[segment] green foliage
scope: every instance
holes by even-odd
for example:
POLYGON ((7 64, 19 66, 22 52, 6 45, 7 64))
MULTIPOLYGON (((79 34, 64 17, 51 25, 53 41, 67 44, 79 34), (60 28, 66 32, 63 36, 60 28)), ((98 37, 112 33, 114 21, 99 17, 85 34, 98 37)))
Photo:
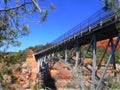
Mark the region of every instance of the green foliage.
POLYGON ((3 79, 3 76, 1 71, 0 74, 0 79, 3 79))
POLYGON ((7 67, 5 63, 2 67, 2 71, 0 71, 0 74, 3 75, 5 74, 10 75, 12 74, 12 69, 9 69, 8 65, 7 67))
POLYGON ((15 90, 15 88, 11 86, 11 84, 2 83, 1 85, 3 89, 4 90, 15 90))
POLYGON ((12 75, 12 69, 8 69, 7 73, 8 75, 12 75))
POLYGON ((34 52, 38 52, 42 50, 46 49, 52 46, 53 45, 48 43, 45 45, 37 45, 32 47, 32 46, 27 48, 27 49, 24 50, 26 51, 30 49, 34 51, 34 52))
POLYGON ((103 0, 105 5, 104 5, 103 9, 105 10, 112 9, 113 4, 114 3, 109 0, 103 0))
POLYGON ((21 62, 22 54, 23 53, 18 53, 15 55, 10 56, 10 58, 9 62, 12 64, 16 64, 21 62))
POLYGON ((120 83, 113 83, 113 82, 109 84, 113 89, 120 89, 120 83))
POLYGON ((25 20, 27 20, 34 21, 38 19, 36 18, 40 19, 39 22, 42 22, 46 20, 48 13, 49 8, 45 9, 41 9, 39 6, 40 0, 36 1, 37 0, 14 0, 16 1, 12 0, 1 0, 0 3, 1 3, 0 16, 0 48, 5 48, 5 49, 9 47, 11 45, 18 46, 20 45, 20 41, 19 43, 18 38, 24 36, 28 35, 29 31, 29 26, 25 24, 27 23, 25 22, 29 22, 25 20), (35 16, 34 18, 32 17, 35 16), (39 14, 41 15, 38 15, 39 14))
POLYGON ((120 19, 118 19, 118 24, 117 22, 116 27, 119 33, 120 33, 120 19))
POLYGON ((14 75, 11 75, 11 82, 12 84, 16 83, 17 79, 14 75))
POLYGON ((29 27, 26 25, 24 25, 23 28, 24 31, 28 31, 29 27))
POLYGON ((45 84, 41 84, 41 88, 45 89, 45 84))
POLYGON ((2 83, 1 85, 4 90, 7 90, 9 87, 9 85, 5 83, 2 83))
POLYGON ((119 13, 120 7, 120 1, 118 0, 100 0, 104 2, 104 7, 102 8, 106 11, 109 10, 113 11, 115 15, 118 22, 116 24, 116 28, 118 31, 119 33, 120 31, 120 17, 119 13))
POLYGON ((35 84, 33 88, 35 89, 33 90, 45 89, 45 85, 43 84, 35 84))
POLYGON ((106 10, 110 9, 111 10, 115 11, 119 9, 119 7, 118 2, 119 4, 118 0, 102 0, 100 1, 104 2, 104 6, 103 9, 106 10))
MULTIPOLYGON (((110 88, 115 89, 120 89, 120 84, 119 80, 116 79, 120 79, 120 77, 117 78, 112 76, 108 76, 105 80, 107 81, 110 88)), ((118 72, 118 74, 119 74, 119 73, 118 72)))
POLYGON ((38 84, 35 84, 34 86, 34 90, 38 90, 38 84))
POLYGON ((68 83, 66 87, 69 89, 76 89, 75 85, 69 84, 68 83))
POLYGON ((4 66, 3 64, 2 71, 3 76, 4 74, 8 74, 8 68, 5 64, 4 66))
POLYGON ((2 57, 0 57, 0 63, 4 62, 3 61, 2 57))
POLYGON ((19 66, 24 60, 21 60, 24 58, 25 59, 24 52, 13 53, 11 52, 12 53, 8 52, 7 53, 5 52, 0 55, 5 57, 1 57, 1 68, 2 66, 0 73, 0 77, 2 80, 2 86, 3 90, 9 90, 7 89, 14 90, 16 89, 11 85, 14 84, 15 84, 17 80, 17 78, 13 75, 13 71, 21 71, 21 67, 19 66), (3 82, 3 75, 10 75, 11 77, 11 83, 8 84, 8 83, 3 82))
POLYGON ((116 63, 120 64, 120 51, 116 51, 115 53, 115 57, 116 63))

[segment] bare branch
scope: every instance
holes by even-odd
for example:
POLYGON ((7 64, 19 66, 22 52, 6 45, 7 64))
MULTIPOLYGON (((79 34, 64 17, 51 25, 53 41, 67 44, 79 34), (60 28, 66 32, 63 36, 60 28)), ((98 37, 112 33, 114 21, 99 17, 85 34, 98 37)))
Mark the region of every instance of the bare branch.
POLYGON ((41 14, 42 11, 40 7, 36 1, 34 0, 31 1, 35 4, 35 5, 41 14))
POLYGON ((17 9, 28 4, 32 4, 32 2, 27 2, 25 3, 11 8, 1 9, 0 10, 1 11, 7 11, 17 9))

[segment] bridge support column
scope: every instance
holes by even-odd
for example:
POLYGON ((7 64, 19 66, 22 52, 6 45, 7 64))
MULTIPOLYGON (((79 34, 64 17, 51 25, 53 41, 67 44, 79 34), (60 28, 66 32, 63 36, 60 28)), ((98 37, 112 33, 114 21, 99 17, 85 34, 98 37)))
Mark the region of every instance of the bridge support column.
POLYGON ((46 57, 47 56, 43 56, 42 60, 43 58, 42 62, 43 61, 44 64, 46 57))
POLYGON ((40 67, 44 66, 43 65, 43 56, 40 60, 40 67))
POLYGON ((62 58, 61 57, 60 53, 57 54, 58 59, 62 58))
POLYGON ((90 48, 91 48, 94 38, 92 38, 92 40, 90 42, 89 46, 86 51, 85 54, 81 60, 80 66, 81 65, 85 64, 83 62, 86 57, 88 53, 90 48))
MULTIPOLYGON (((116 70, 116 63, 115 58, 115 54, 113 52, 113 56, 111 60, 111 61, 113 65, 113 69, 116 70)), ((113 38, 109 39, 111 40, 111 51, 114 45, 113 38)), ((118 73, 114 72, 114 76, 116 76, 116 74, 118 73)))
POLYGON ((38 59, 37 70, 37 75, 40 71, 40 60, 42 59, 38 59))
POLYGON ((68 52, 67 47, 67 45, 66 43, 66 47, 65 50, 66 48, 65 53, 65 61, 67 61, 68 54, 67 56, 68 52))
POLYGON ((80 42, 76 41, 76 58, 75 67, 77 70, 79 56, 79 43, 80 42))
POLYGON ((48 60, 50 60, 51 56, 51 54, 48 54, 47 57, 48 60))
POLYGON ((55 55, 54 51, 51 55, 53 58, 55 55))
POLYGON ((96 66, 96 36, 94 34, 93 39, 93 61, 92 66, 93 64, 92 73, 92 90, 96 89, 95 88, 95 78, 96 66))
POLYGON ((101 76, 97 86, 96 89, 97 90, 99 90, 102 82, 104 81, 104 77, 109 65, 112 58, 115 52, 115 51, 120 39, 120 34, 119 34, 114 46, 112 49, 111 53, 108 60, 104 70, 101 76))
POLYGON ((109 39, 108 43, 101 57, 99 61, 97 70, 100 69, 101 65, 102 62, 105 55, 107 51, 109 46, 110 46, 110 41, 112 40, 109 39))

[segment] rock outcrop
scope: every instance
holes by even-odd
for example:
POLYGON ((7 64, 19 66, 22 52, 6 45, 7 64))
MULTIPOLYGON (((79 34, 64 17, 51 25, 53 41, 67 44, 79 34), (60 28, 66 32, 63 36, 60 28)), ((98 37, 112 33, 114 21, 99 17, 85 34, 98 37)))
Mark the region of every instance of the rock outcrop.
POLYGON ((68 69, 66 65, 62 62, 61 61, 57 61, 59 62, 56 62, 50 71, 50 73, 53 78, 62 79, 72 79, 73 77, 72 72, 69 70, 68 69))
MULTIPOLYGON (((102 48, 106 48, 109 41, 109 39, 105 39, 107 40, 104 40, 97 42, 97 46, 102 48)), ((117 48, 117 50, 120 50, 120 43, 119 41, 117 48)), ((115 43, 117 39, 116 37, 114 38, 113 39, 113 43, 115 43)), ((108 48, 108 50, 111 50, 111 46, 112 48, 111 44, 108 48)))
POLYGON ((21 73, 19 79, 18 77, 18 81, 22 84, 23 84, 23 89, 32 88, 34 87, 30 87, 34 85, 30 85, 34 82, 35 85, 36 73, 37 67, 37 63, 35 59, 31 57, 29 57, 27 58, 25 63, 23 63, 21 73), (31 84, 31 82, 32 82, 32 83, 31 84))

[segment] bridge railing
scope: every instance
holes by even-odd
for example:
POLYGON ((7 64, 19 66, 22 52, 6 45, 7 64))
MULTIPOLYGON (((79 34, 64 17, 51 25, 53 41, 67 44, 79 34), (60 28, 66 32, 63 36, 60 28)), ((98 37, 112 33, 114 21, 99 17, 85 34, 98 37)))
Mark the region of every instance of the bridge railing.
POLYGON ((106 11, 102 9, 98 11, 92 15, 82 22, 76 26, 71 29, 67 32, 62 35, 54 40, 54 41, 51 42, 51 44, 56 44, 64 40, 70 38, 68 37, 74 36, 74 35, 82 32, 90 27, 97 25, 102 21, 108 20, 110 18, 114 16, 114 13, 109 10, 106 10, 106 11))

